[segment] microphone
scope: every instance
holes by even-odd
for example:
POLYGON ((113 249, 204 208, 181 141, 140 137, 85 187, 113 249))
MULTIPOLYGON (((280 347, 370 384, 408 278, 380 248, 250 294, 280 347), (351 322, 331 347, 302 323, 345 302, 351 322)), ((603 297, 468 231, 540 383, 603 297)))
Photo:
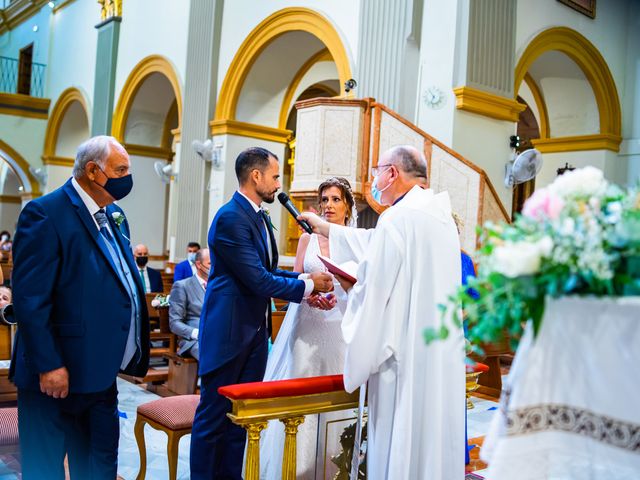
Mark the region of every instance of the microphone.
POLYGON ((296 221, 307 233, 312 234, 313 230, 309 224, 305 221, 296 219, 301 214, 293 204, 288 196, 285 192, 282 192, 277 195, 279 201, 289 213, 293 216, 296 221))

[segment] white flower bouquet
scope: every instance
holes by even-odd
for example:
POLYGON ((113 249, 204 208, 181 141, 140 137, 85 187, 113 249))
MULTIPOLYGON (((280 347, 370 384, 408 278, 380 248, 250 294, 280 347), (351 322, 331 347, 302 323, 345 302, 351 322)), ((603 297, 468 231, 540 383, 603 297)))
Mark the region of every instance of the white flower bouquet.
POLYGON ((169 295, 157 294, 154 299, 150 302, 152 307, 157 308, 169 307, 170 302, 169 301, 170 297, 169 295))
MULTIPOLYGON (((515 348, 523 330, 524 322, 532 320, 535 333, 540 329, 546 296, 555 298, 568 295, 623 296, 640 295, 640 192, 638 188, 624 190, 607 182, 599 169, 588 167, 563 174, 547 187, 536 191, 526 203, 522 212, 512 224, 486 224, 481 231, 481 245, 477 259, 479 269, 477 278, 470 278, 468 284, 451 296, 448 304, 441 307, 446 317, 461 325, 460 307, 463 303, 468 330, 467 336, 472 350, 480 351, 479 345, 497 341, 508 334, 515 348)), ((439 330, 431 329, 425 332, 425 338, 428 342, 448 336, 448 328, 444 323, 439 330)))

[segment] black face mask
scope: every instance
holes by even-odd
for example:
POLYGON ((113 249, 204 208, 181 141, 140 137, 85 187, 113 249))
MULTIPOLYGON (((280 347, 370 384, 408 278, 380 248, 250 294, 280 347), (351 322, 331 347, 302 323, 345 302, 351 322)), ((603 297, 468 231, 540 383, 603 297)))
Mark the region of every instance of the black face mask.
POLYGON ((145 267, 148 262, 148 256, 138 256, 136 257, 135 258, 136 262, 139 267, 145 267))
POLYGON ((94 181, 96 183, 102 187, 109 195, 117 201, 127 196, 130 192, 133 186, 132 174, 130 174, 120 177, 113 178, 106 175, 106 173, 98 166, 98 167, 107 178, 106 184, 102 185, 94 181))

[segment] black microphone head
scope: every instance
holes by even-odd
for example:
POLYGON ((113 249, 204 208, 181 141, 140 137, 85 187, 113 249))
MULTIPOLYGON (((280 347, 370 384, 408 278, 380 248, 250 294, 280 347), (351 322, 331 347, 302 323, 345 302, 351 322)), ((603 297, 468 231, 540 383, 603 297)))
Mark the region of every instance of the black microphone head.
POLYGON ((280 192, 277 196, 278 199, 280 203, 284 205, 285 204, 290 201, 289 197, 288 196, 285 192, 280 192))

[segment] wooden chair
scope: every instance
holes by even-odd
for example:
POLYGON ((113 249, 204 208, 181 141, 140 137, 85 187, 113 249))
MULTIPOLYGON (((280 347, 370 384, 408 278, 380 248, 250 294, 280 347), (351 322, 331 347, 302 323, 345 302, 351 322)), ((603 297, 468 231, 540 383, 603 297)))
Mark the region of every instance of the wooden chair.
POLYGON ((195 412, 200 399, 200 395, 183 395, 163 398, 140 405, 137 409, 137 416, 134 430, 140 456, 140 470, 136 480, 144 480, 146 476, 146 447, 144 433, 144 427, 146 423, 156 430, 164 431, 168 435, 167 454, 170 480, 175 480, 177 476, 179 441, 185 435, 191 433, 195 412))
POLYGON ((171 391, 179 395, 196 394, 198 374, 198 363, 196 359, 189 357, 182 357, 174 353, 164 356, 168 360, 169 366, 167 384, 167 388, 171 391))
POLYGON ((19 449, 18 416, 17 407, 9 407, 7 408, 0 408, 0 453, 4 454, 11 453, 16 453, 19 449))
POLYGON ((282 325, 286 312, 284 311, 276 311, 272 313, 272 332, 271 339, 272 343, 274 343, 277 335, 282 325))

